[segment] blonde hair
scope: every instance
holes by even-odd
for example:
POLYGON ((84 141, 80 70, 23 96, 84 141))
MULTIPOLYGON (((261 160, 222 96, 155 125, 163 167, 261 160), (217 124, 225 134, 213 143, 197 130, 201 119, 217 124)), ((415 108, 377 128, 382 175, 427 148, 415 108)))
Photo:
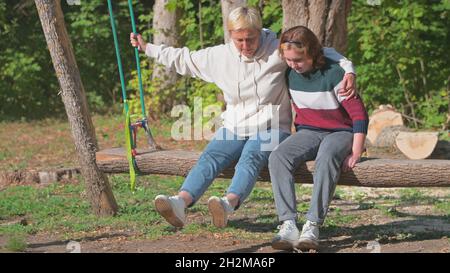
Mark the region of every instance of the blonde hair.
POLYGON ((254 29, 259 31, 262 30, 262 21, 261 16, 259 12, 256 8, 252 7, 239 7, 231 11, 227 19, 227 25, 228 31, 248 29, 254 29))

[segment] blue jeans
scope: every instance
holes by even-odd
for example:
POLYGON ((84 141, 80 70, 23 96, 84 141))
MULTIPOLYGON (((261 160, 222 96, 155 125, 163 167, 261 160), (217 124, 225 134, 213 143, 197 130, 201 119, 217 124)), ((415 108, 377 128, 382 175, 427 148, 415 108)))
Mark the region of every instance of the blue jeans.
POLYGON ((270 129, 249 137, 240 137, 234 134, 229 130, 222 127, 216 133, 214 137, 203 152, 196 164, 191 170, 185 180, 180 190, 188 192, 193 199, 191 206, 201 197, 217 176, 234 162, 237 162, 231 184, 226 193, 232 193, 239 196, 239 202, 236 208, 247 198, 254 186, 260 172, 262 168, 267 166, 270 153, 276 146, 289 136, 289 133, 276 129, 270 129))

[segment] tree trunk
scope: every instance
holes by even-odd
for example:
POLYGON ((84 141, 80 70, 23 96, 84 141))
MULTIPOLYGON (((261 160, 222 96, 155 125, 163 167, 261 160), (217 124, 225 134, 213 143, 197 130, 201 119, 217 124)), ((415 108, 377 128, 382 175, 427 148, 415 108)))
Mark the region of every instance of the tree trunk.
POLYGON ((351 7, 351 0, 335 0, 331 1, 327 0, 317 0, 313 1, 303 0, 282 0, 283 12, 283 31, 298 25, 306 26, 316 34, 323 46, 328 47, 333 47, 339 52, 344 53, 347 47, 347 16, 351 7))
POLYGON ((448 108, 447 119, 444 126, 444 130, 448 130, 448 135, 450 138, 450 75, 447 80, 447 90, 448 108))
MULTIPOLYGON (((170 11, 165 7, 170 0, 156 0, 154 6, 153 26, 155 31, 153 43, 157 45, 164 44, 170 46, 176 47, 180 46, 180 36, 179 25, 178 23, 181 17, 181 11, 178 7, 175 11, 170 11)), ((160 100, 158 112, 161 113, 169 113, 175 104, 179 103, 176 98, 180 97, 175 94, 170 94, 174 92, 174 87, 177 81, 178 77, 177 73, 159 64, 155 64, 152 78, 155 91, 160 100)), ((148 116, 154 116, 151 112, 148 116)))
POLYGON ((35 0, 35 2, 55 70, 61 89, 61 94, 68 118, 78 157, 81 173, 85 179, 87 190, 87 194, 94 213, 98 215, 114 215, 117 211, 118 207, 108 181, 106 175, 100 171, 95 161, 95 154, 98 149, 95 134, 95 130, 89 112, 84 89, 76 62, 71 42, 66 29, 60 1, 50 0, 35 0))
POLYGON ((222 16, 223 20, 224 38, 225 43, 228 43, 230 38, 229 36, 229 32, 227 26, 227 19, 230 12, 236 8, 241 6, 245 6, 248 2, 245 0, 221 0, 222 16))
MULTIPOLYGON (((366 159, 361 162, 351 171, 342 174, 338 183, 341 185, 347 185, 371 187, 431 187, 450 186, 450 160, 401 160, 379 159, 366 159)), ((139 154, 136 158, 138 167, 141 172, 145 174, 154 174, 186 176, 198 159, 201 153, 186 151, 166 150, 139 154)), ((97 153, 97 163, 102 170, 108 173, 124 173, 128 172, 128 163, 123 149, 118 148, 102 151, 97 153)), ((301 164, 294 174, 297 183, 312 183, 314 167, 314 162, 310 161, 305 164, 301 164)), ((234 167, 233 165, 223 171, 219 177, 226 178, 231 178, 234 174, 234 167)), ((262 170, 259 179, 261 181, 270 181, 270 177, 267 168, 262 170)))

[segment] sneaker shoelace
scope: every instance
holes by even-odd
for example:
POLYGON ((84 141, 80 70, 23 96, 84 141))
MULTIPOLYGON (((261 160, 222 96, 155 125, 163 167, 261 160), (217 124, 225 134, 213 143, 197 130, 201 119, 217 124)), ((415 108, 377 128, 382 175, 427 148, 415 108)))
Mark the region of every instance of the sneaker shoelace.
POLYGON ((231 213, 235 210, 234 209, 226 198, 221 198, 221 202, 224 208, 225 212, 230 214, 231 213))
POLYGON ((294 226, 292 224, 284 223, 281 225, 279 225, 278 224, 277 229, 281 231, 279 233, 283 234, 283 235, 292 231, 293 229, 294 231, 294 226))
POLYGON ((316 225, 308 221, 304 226, 302 230, 303 231, 308 232, 306 231, 311 231, 315 226, 316 228, 316 225))

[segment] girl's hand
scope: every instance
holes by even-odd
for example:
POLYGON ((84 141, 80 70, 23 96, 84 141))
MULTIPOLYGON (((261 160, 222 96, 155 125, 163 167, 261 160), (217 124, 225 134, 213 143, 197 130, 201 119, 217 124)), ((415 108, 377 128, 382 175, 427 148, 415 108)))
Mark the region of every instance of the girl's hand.
POLYGON ((145 52, 146 47, 146 43, 143 39, 141 35, 139 34, 130 33, 130 42, 133 47, 138 47, 138 50, 142 52, 145 52))
POLYGON ((360 161, 361 155, 356 155, 352 153, 353 154, 348 155, 346 159, 344 161, 342 167, 342 171, 345 172, 349 171, 353 168, 354 168, 356 164, 360 161))
POLYGON ((343 85, 342 89, 339 90, 339 95, 343 97, 346 97, 346 99, 349 99, 355 96, 356 94, 356 78, 355 74, 351 73, 346 73, 344 76, 343 81, 343 85))

